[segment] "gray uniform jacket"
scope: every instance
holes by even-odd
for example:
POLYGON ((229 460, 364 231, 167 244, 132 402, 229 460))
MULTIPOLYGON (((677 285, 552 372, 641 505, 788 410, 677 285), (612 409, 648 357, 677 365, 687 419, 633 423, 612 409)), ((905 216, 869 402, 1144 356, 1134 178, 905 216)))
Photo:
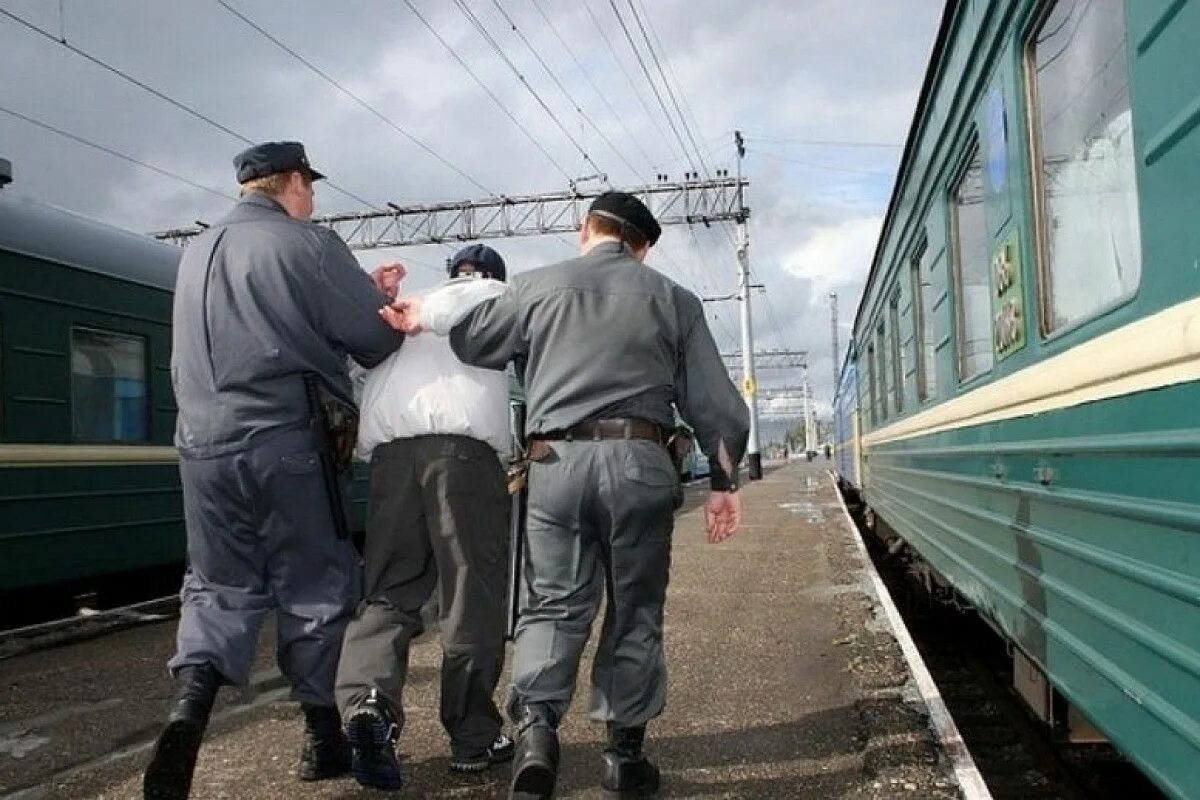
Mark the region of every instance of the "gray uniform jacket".
POLYGON ((695 432, 700 446, 712 464, 712 488, 727 489, 745 450, 749 427, 748 409, 726 371, 705 320, 701 303, 695 295, 637 260, 619 243, 606 241, 580 257, 514 276, 505 294, 476 306, 451 332, 451 346, 464 362, 501 370, 512 359, 524 364, 524 383, 528 397, 527 432, 531 435, 562 430, 587 420, 628 417, 647 419, 671 429, 675 424, 672 402, 695 432))
POLYGON ((174 296, 172 378, 178 410, 175 443, 184 456, 206 457, 243 450, 258 433, 307 424, 309 412, 302 376, 313 372, 329 392, 350 404, 353 400, 345 359, 348 354, 365 367, 375 366, 400 345, 404 338, 385 324, 376 311, 387 302, 344 243, 333 231, 290 217, 275 200, 259 193, 245 196, 225 218, 196 238, 183 253, 174 296))

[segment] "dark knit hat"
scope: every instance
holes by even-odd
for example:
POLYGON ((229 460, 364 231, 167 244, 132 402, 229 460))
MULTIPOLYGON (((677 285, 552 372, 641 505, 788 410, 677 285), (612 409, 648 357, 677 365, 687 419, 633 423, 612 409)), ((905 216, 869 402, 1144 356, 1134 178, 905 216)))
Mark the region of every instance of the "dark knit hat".
POLYGON ((480 244, 474 244, 461 249, 455 253, 448 263, 448 273, 451 278, 456 277, 460 266, 464 263, 471 263, 478 272, 485 274, 489 277, 501 281, 506 281, 506 264, 498 252, 486 245, 480 244))

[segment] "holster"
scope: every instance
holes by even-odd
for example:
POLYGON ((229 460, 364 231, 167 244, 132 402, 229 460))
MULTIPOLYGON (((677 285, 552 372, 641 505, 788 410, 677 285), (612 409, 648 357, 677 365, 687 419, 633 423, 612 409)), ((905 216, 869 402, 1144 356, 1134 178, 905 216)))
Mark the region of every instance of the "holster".
POLYGON ((507 471, 508 490, 511 495, 526 489, 528 471, 531 463, 543 461, 552 455, 553 451, 548 442, 540 439, 533 439, 521 456, 510 461, 507 471))
MULTIPOLYGON (((695 446, 694 438, 690 430, 683 426, 677 426, 668 437, 664 445, 672 462, 677 479, 681 476, 686 458, 695 446)), ((675 510, 681 509, 685 499, 682 484, 677 480, 673 497, 673 505, 675 510)))
POLYGON ((694 446, 694 439, 689 429, 680 425, 672 431, 665 444, 666 448, 675 468, 677 474, 682 473, 684 462, 694 446))
POLYGON ((358 419, 357 410, 325 390, 318 377, 312 373, 304 375, 304 385, 310 413, 310 423, 319 459, 324 486, 331 509, 335 533, 338 539, 348 539, 350 532, 341 483, 342 476, 348 475, 351 469, 353 453, 357 439, 358 419))

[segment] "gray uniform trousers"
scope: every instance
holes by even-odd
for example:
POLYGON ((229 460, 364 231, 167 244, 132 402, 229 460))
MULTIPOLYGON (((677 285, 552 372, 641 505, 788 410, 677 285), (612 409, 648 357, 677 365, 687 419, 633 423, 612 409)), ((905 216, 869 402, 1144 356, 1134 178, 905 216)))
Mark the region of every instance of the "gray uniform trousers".
POLYGON ((277 609, 277 662, 293 687, 292 698, 307 704, 333 706, 335 677, 343 632, 358 598, 361 581, 359 563, 351 542, 337 540, 312 435, 307 430, 291 429, 261 437, 250 449, 211 458, 181 457, 180 466, 187 533, 188 568, 184 576, 176 653, 168 665, 174 671, 184 666, 210 663, 233 685, 245 685, 249 678, 259 630, 266 614, 277 609))
POLYGON ((456 755, 476 756, 495 741, 502 723, 493 695, 503 667, 509 506, 503 471, 496 453, 486 442, 458 435, 430 435, 395 440, 375 448, 372 457, 370 499, 365 546, 365 594, 347 630, 337 681, 337 702, 346 718, 377 688, 403 725, 402 692, 406 678, 410 641, 424 630, 420 609, 436 590, 443 652, 440 699, 442 720, 456 755))
POLYGON ((525 704, 546 706, 559 721, 572 701, 579 662, 603 595, 608 595, 602 632, 593 663, 591 713, 593 719, 630 727, 643 724, 662 712, 666 695, 666 674, 662 642, 664 602, 667 588, 675 495, 680 489, 672 462, 662 446, 647 440, 607 440, 599 441, 551 441, 552 456, 530 466, 524 588, 517 631, 509 714, 517 721, 525 704))

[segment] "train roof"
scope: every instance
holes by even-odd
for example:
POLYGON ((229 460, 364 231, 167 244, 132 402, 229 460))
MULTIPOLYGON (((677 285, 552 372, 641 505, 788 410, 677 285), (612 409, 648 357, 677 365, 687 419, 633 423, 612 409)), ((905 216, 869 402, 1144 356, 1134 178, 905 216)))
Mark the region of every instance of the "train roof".
POLYGON ((923 128, 922 122, 928 114, 928 110, 951 38, 954 20, 963 0, 945 0, 941 18, 907 137, 905 142, 888 206, 859 304, 854 318, 854 331, 858 329, 859 320, 868 299, 868 293, 882 257, 888 234, 899 208, 903 188, 908 177, 923 128))
POLYGON ((181 249, 155 240, 147 236, 111 226, 63 209, 14 194, 9 190, 0 190, 0 251, 9 251, 91 272, 170 291, 174 288, 181 249))

